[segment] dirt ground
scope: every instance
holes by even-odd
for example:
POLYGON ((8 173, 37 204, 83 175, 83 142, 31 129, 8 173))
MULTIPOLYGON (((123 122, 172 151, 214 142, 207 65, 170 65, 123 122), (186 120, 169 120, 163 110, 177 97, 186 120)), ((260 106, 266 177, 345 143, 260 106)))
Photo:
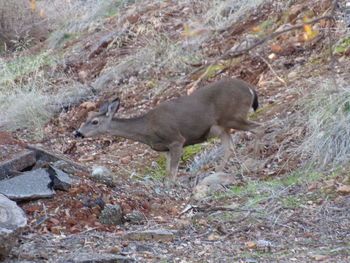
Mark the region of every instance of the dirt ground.
MULTIPOLYGON (((136 116, 145 112, 160 102, 186 94, 194 79, 185 80, 181 83, 169 80, 168 88, 157 96, 149 96, 155 92, 149 82, 137 79, 133 90, 104 89, 98 94, 98 98, 69 108, 50 121, 45 128, 45 139, 38 141, 26 141, 0 133, 1 161, 18 152, 17 147, 25 147, 26 143, 35 143, 46 149, 62 154, 92 169, 96 166, 106 166, 113 175, 116 183, 113 187, 91 181, 88 171, 75 173, 73 187, 67 192, 57 191, 53 199, 43 199, 19 204, 28 216, 29 222, 18 247, 14 248, 6 263, 15 262, 116 262, 101 258, 93 261, 94 255, 122 255, 121 262, 350 262, 350 195, 340 187, 348 184, 349 171, 346 166, 334 177, 322 177, 319 173, 311 180, 297 180, 299 171, 308 156, 300 156, 295 149, 301 144, 308 130, 303 124, 298 102, 300 98, 315 91, 315 87, 305 84, 305 80, 321 76, 326 77, 335 75, 346 79, 348 72, 349 55, 336 56, 338 66, 331 68, 331 58, 323 56, 328 44, 327 31, 328 22, 322 21, 315 26, 320 34, 309 41, 301 40, 304 31, 290 31, 262 44, 255 50, 240 57, 239 63, 233 63, 210 78, 201 81, 200 86, 229 75, 239 77, 257 86, 261 111, 251 115, 252 119, 265 125, 259 154, 253 152, 255 138, 251 133, 233 132, 233 139, 238 151, 224 171, 237 175, 237 180, 231 185, 200 201, 193 200, 193 179, 213 171, 216 162, 210 163, 195 174, 188 172, 189 159, 180 167, 179 186, 167 187, 162 180, 153 178, 145 169, 151 167, 160 160, 162 155, 139 143, 119 138, 106 137, 75 139, 71 133, 80 126, 90 111, 98 109, 103 100, 118 95, 122 102, 120 111, 122 117, 136 116), (138 225, 127 222, 119 226, 106 226, 97 221, 102 211, 97 202, 101 198, 105 204, 120 204, 124 215, 136 211, 141 212, 147 220, 142 224, 138 225), (123 236, 131 230, 170 229, 175 237, 172 242, 160 242, 155 240, 133 241, 123 236), (73 261, 85 254, 91 255, 90 260, 73 261)), ((240 39, 246 38, 254 28, 258 28, 268 17, 276 17, 275 26, 268 34, 278 30, 280 24, 296 25, 308 11, 309 6, 319 6, 313 9, 313 17, 319 17, 331 9, 331 1, 295 1, 287 14, 269 3, 251 14, 251 18, 234 24, 223 32, 213 35, 202 47, 208 59, 212 60, 223 55, 224 51, 240 39)), ((80 79, 82 83, 90 84, 101 74, 103 68, 137 48, 137 41, 128 40, 128 48, 109 48, 100 41, 110 34, 114 17, 107 19, 103 30, 83 36, 66 44, 63 48, 70 56, 69 73, 71 78, 80 79), (74 53, 74 48, 85 46, 84 52, 74 53)), ((159 6, 150 6, 126 17, 130 22, 140 23, 161 9, 165 15, 161 18, 160 30, 178 30, 174 21, 180 17, 184 19, 189 16, 183 2, 174 6, 168 0, 159 6)), ((207 151, 220 147, 219 142, 214 141, 208 147, 207 151)), ((162 72, 154 75, 155 79, 164 80, 162 72)), ((336 19, 331 26, 335 28, 341 23, 336 19)))

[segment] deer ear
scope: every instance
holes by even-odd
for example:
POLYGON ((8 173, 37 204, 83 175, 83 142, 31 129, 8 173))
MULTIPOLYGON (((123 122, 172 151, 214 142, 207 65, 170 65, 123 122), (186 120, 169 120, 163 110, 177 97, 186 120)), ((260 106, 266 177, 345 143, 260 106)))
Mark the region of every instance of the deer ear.
POLYGON ((108 101, 104 101, 101 105, 99 109, 99 113, 103 114, 107 113, 108 109, 109 103, 108 101))
POLYGON ((117 112, 119 108, 120 102, 119 98, 117 98, 108 105, 108 110, 106 114, 106 116, 111 118, 112 117, 113 117, 116 112, 117 112))

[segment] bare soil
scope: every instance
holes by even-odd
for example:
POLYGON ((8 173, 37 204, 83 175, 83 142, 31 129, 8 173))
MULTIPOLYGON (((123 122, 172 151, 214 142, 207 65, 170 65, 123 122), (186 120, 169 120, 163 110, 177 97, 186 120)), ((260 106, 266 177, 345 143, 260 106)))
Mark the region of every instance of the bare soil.
MULTIPOLYGON (((122 116, 133 116, 141 114, 160 102, 186 94, 187 88, 186 84, 169 81, 168 88, 153 98, 153 87, 140 79, 132 90, 103 90, 90 108, 83 104, 74 106, 47 123, 45 139, 35 142, 47 149, 62 154, 89 167, 100 165, 107 167, 117 178, 117 186, 113 188, 90 181, 88 173, 78 173, 73 187, 67 192, 58 191, 53 199, 41 200, 20 204, 28 216, 29 223, 20 244, 5 262, 63 262, 80 253, 120 254, 137 262, 350 262, 350 195, 336 191, 348 175, 347 167, 331 181, 320 178, 308 183, 297 182, 280 188, 275 194, 264 195, 252 205, 247 204, 252 194, 225 194, 225 191, 201 202, 195 202, 192 198, 192 183, 184 184, 171 188, 166 186, 159 180, 146 180, 138 178, 160 155, 144 145, 120 138, 102 137, 82 140, 74 138, 71 133, 84 121, 89 111, 98 107, 104 99, 114 96, 121 96, 122 104, 120 110, 122 116), (98 222, 101 210, 95 201, 100 198, 107 204, 120 204, 124 215, 133 211, 141 211, 148 221, 142 225, 124 224, 120 226, 107 227, 98 222), (130 241, 122 238, 127 231, 158 228, 174 229, 175 240, 171 242, 143 241, 130 241), (191 209, 184 210, 189 204, 191 209)), ((334 74, 328 63, 328 58, 320 56, 327 48, 326 22, 316 25, 320 35, 309 41, 299 40, 303 32, 289 32, 266 43, 250 54, 243 55, 239 63, 234 63, 208 80, 201 81, 200 85, 228 76, 238 77, 256 85, 262 111, 251 117, 266 125, 262 146, 258 156, 253 153, 254 136, 240 132, 234 132, 238 160, 241 165, 249 157, 258 161, 259 168, 241 173, 237 172, 237 161, 226 168, 227 173, 238 173, 236 187, 248 185, 252 182, 268 182, 275 179, 283 179, 300 168, 307 157, 298 155, 294 150, 300 145, 308 130, 299 120, 299 99, 316 89, 305 84, 305 80, 317 76, 330 76, 334 74), (312 58, 320 58, 322 64, 311 64, 312 58), (275 59, 267 60, 273 52, 275 59), (283 76, 284 84, 276 77, 283 76)), ((83 35, 63 47, 64 52, 70 54, 68 68, 64 69, 70 77, 78 79, 85 84, 90 84, 101 74, 101 70, 136 49, 139 43, 128 38, 125 46, 108 48, 100 41, 111 33, 115 17, 106 20, 104 28, 99 31, 83 35), (82 52, 72 52, 78 49, 82 52)), ((210 38, 202 47, 208 59, 219 57, 225 49, 251 34, 252 28, 257 27, 269 17, 276 17, 275 24, 297 23, 312 5, 315 18, 330 9, 330 1, 308 1, 295 1, 287 14, 269 3, 251 14, 251 18, 237 23, 210 38)), ((142 10, 127 13, 125 19, 136 25, 163 11, 159 31, 175 33, 183 28, 176 20, 188 18, 189 14, 183 3, 166 1, 162 4, 150 4, 142 10)), ((18 152, 26 144, 11 135, 0 132, 0 162, 18 152)), ((184 164, 180 169, 180 181, 191 181, 193 175, 189 174, 184 164)), ((349 57, 344 55, 338 67, 338 74, 345 74, 349 57)), ((163 72, 154 75, 154 79, 163 80, 163 72)), ((203 173, 213 170, 213 163, 203 173)))

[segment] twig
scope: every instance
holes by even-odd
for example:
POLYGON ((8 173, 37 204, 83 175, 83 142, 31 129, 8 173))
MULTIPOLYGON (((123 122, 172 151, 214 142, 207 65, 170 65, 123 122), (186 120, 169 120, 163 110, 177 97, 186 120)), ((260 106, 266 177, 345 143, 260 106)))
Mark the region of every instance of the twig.
POLYGON ((271 65, 265 58, 260 55, 258 55, 261 60, 269 67, 271 71, 280 82, 286 87, 287 87, 287 83, 280 77, 278 75, 271 65))
POLYGON ((191 86, 190 91, 192 92, 196 89, 196 85, 204 78, 211 67, 216 64, 219 60, 230 59, 240 56, 248 52, 267 41, 287 32, 303 28, 306 25, 314 24, 318 22, 323 19, 334 20, 334 9, 332 9, 331 15, 326 15, 322 16, 310 21, 302 23, 298 25, 292 26, 283 30, 276 32, 273 33, 261 39, 255 43, 248 47, 238 50, 231 51, 231 47, 225 51, 222 55, 210 63, 201 66, 189 74, 189 76, 192 76, 205 68, 206 68, 206 70, 191 86))

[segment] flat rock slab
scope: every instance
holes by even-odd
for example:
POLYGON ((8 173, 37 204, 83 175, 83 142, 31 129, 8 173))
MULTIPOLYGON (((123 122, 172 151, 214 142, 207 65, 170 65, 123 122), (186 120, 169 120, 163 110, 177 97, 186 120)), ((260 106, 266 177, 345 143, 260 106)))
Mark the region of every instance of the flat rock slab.
POLYGON ((138 241, 147 241, 151 240, 155 241, 166 242, 173 241, 175 237, 174 233, 172 231, 164 229, 157 229, 159 230, 154 230, 136 231, 130 232, 124 235, 124 238, 129 240, 138 241))
POLYGON ((56 190, 68 191, 72 184, 72 180, 70 176, 68 174, 53 166, 49 166, 51 167, 47 168, 47 172, 49 173, 51 181, 52 181, 52 187, 56 190))
POLYGON ((24 169, 28 167, 30 167, 34 165, 36 161, 36 154, 34 151, 28 150, 24 150, 11 159, 0 163, 0 180, 6 179, 10 177, 14 172, 23 170, 24 169))
POLYGON ((4 194, 9 198, 13 200, 28 200, 40 198, 45 198, 52 197, 54 193, 54 190, 59 190, 68 191, 72 184, 72 180, 70 176, 59 169, 49 166, 49 168, 40 168, 32 171, 24 172, 17 176, 13 178, 1 181, 0 182, 0 193, 4 194))
POLYGON ((98 253, 77 253, 79 254, 75 254, 72 256, 59 261, 59 262, 70 263, 128 263, 135 262, 134 260, 121 255, 108 254, 98 253))
POLYGON ((34 145, 29 145, 26 147, 30 150, 35 152, 37 161, 38 160, 41 160, 47 162, 56 162, 61 160, 67 163, 71 166, 79 170, 86 171, 88 171, 88 168, 71 160, 67 158, 63 155, 54 153, 51 152, 34 145))
POLYGON ((18 207, 16 203, 10 200, 6 197, 0 193, 0 260, 4 259, 9 254, 11 250, 16 244, 18 240, 21 233, 22 228, 26 226, 27 220, 24 211, 19 207, 18 207))
POLYGON ((13 200, 28 200, 40 198, 48 198, 53 196, 54 192, 50 187, 52 183, 49 173, 44 169, 38 169, 33 171, 25 172, 23 174, 7 180, 0 181, 0 193, 5 195, 9 198, 13 200))

